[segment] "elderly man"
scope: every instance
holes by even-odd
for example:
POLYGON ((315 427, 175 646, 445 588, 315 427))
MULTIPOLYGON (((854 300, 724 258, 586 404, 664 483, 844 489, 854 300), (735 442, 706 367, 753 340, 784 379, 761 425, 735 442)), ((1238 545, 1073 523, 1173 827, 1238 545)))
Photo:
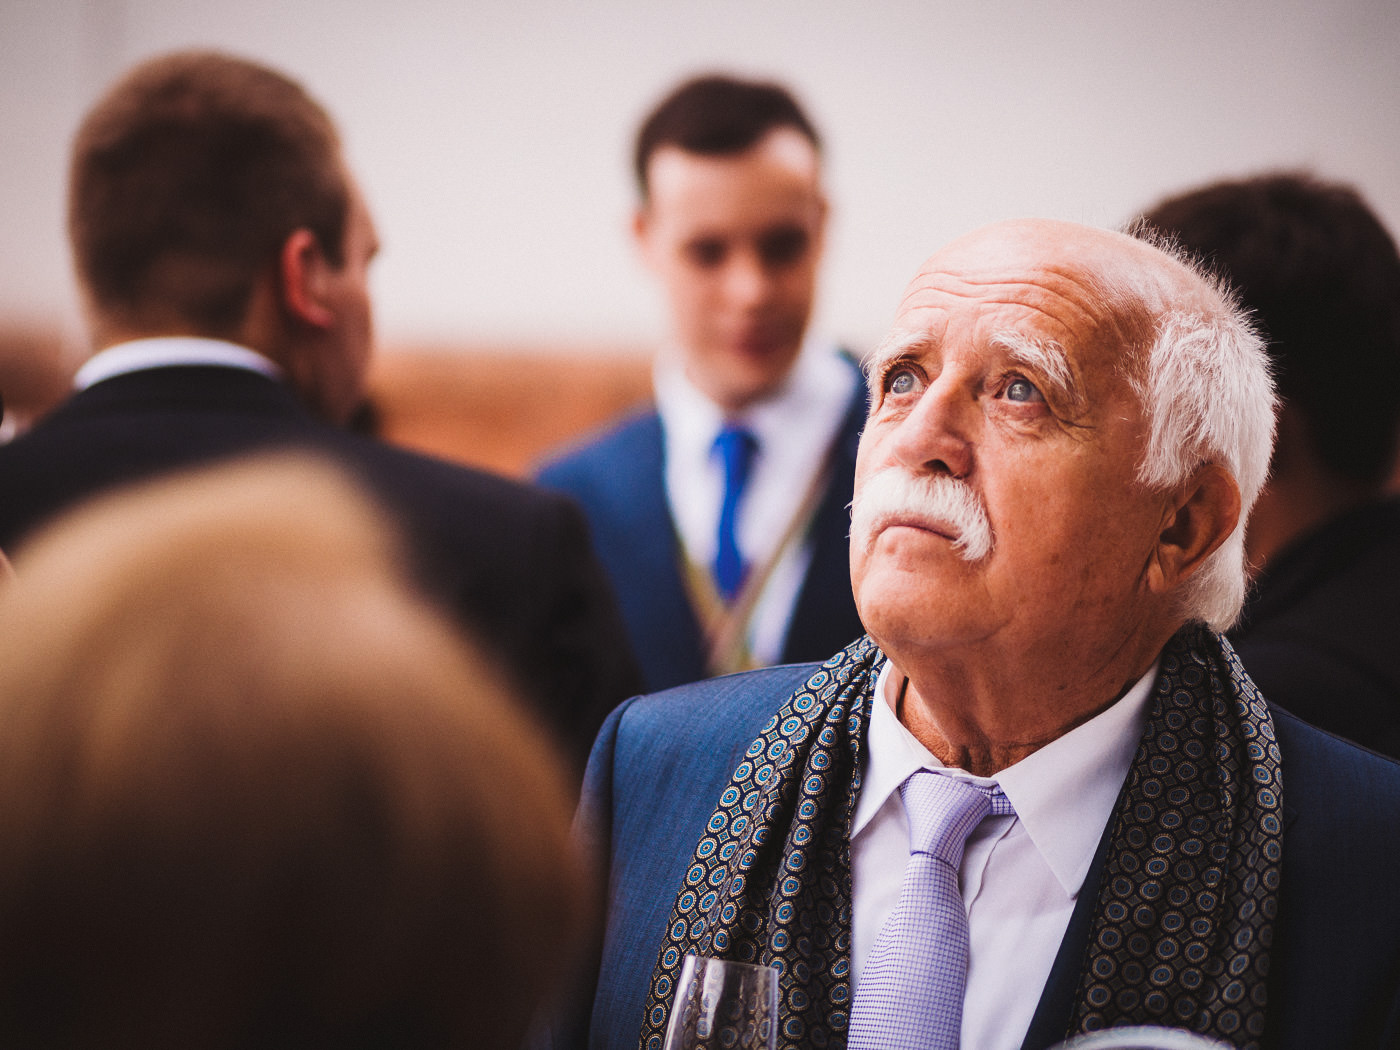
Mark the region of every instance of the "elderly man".
POLYGON ((9 548, 57 512, 110 486, 263 448, 315 448, 352 470, 405 526, 422 581, 484 640, 581 761, 610 706, 636 690, 637 676, 617 609, 576 507, 554 495, 356 437, 338 425, 361 400, 372 340, 368 270, 379 243, 370 212, 345 162, 332 119, 299 85, 272 69, 219 53, 185 52, 147 60, 121 79, 89 113, 75 139, 69 191, 69 232, 97 353, 78 371, 75 394, 27 434, 0 450, 0 547, 9 548))
POLYGON ((610 866, 607 926, 590 1016, 568 1038, 595 1047, 659 1046, 682 958, 690 952, 780 966, 780 1047, 1042 1049, 1075 1032, 1134 1023, 1186 1027, 1239 1047, 1391 1046, 1400 1034, 1400 908, 1394 888, 1400 806, 1400 766, 1327 736, 1268 706, 1219 634, 1237 613, 1244 593, 1243 524, 1269 461, 1274 402, 1262 345, 1221 290, 1160 250, 1124 235, 1048 221, 1018 221, 975 232, 932 256, 907 290, 892 334, 869 365, 873 400, 860 448, 852 537, 852 584, 868 635, 825 663, 752 672, 630 702, 610 717, 591 758, 583 818, 610 866))
POLYGON ((720 673, 780 662, 821 659, 861 633, 848 576, 848 518, 857 443, 867 398, 857 366, 828 341, 808 338, 827 213, 817 132, 794 98, 779 85, 709 74, 683 83, 655 107, 638 134, 633 164, 641 197, 632 228, 641 256, 664 290, 673 335, 655 363, 656 408, 544 467, 539 480, 580 500, 617 595, 649 689, 660 689, 720 673))

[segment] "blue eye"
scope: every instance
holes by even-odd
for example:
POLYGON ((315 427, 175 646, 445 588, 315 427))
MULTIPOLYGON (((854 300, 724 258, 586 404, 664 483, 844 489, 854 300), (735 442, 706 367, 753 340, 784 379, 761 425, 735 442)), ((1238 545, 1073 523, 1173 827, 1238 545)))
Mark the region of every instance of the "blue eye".
POLYGON ((1015 377, 1007 385, 1003 394, 1007 400, 1018 402, 1026 402, 1042 399, 1039 390, 1029 381, 1020 377, 1015 377))
POLYGON ((901 395, 913 392, 916 386, 916 376, 908 369, 897 369, 888 376, 886 382, 886 388, 890 394, 901 395))

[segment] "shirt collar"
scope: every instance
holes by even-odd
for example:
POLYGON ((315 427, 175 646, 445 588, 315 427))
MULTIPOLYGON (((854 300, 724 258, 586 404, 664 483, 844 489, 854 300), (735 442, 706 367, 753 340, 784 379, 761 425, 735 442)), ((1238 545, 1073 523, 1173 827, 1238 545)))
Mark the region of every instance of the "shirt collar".
MULTIPOLYGON (((1101 713, 988 779, 1002 788, 1030 838, 1067 894, 1075 895, 1084 881, 1145 729, 1148 702, 1158 669, 1156 662, 1122 697, 1101 713)), ((866 767, 851 827, 851 837, 855 838, 908 776, 918 768, 945 768, 897 719, 886 698, 893 687, 890 663, 886 662, 877 680, 868 730, 866 767)))
POLYGON ((741 424, 754 433, 762 447, 778 439, 790 429, 795 413, 820 417, 839 416, 857 381, 853 370, 841 360, 836 347, 829 341, 808 337, 780 387, 769 396, 729 417, 687 377, 678 351, 658 354, 653 370, 653 383, 659 412, 666 426, 668 442, 708 458, 715 437, 727 421, 741 424))
POLYGON ((275 379, 282 378, 282 371, 274 362, 253 350, 227 341, 188 336, 172 336, 138 339, 114 345, 95 354, 75 373, 74 386, 78 391, 115 376, 160 367, 198 365, 210 365, 251 370, 275 379))

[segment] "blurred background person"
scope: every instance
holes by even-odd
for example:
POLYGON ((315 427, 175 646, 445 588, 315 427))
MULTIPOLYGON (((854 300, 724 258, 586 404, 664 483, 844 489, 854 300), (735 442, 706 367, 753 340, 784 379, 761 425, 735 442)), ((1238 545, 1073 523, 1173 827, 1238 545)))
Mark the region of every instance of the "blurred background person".
POLYGON ((588 917, 588 878, 569 840, 569 791, 558 755, 495 670, 410 583, 390 521, 336 469, 304 458, 280 457, 151 482, 96 500, 36 536, 17 556, 18 578, 0 593, 0 917, 0 1046, 32 1048, 178 1048, 185 1049, 514 1047, 570 957, 588 917))
POLYGON ((1310 722, 1388 754, 1400 756, 1400 652, 1395 630, 1400 621, 1400 501, 1384 492, 1395 461, 1400 413, 1400 259, 1393 239, 1355 189, 1298 173, 1281 173, 1218 183, 1174 196, 1149 209, 1142 218, 1216 269, 1236 287, 1266 336, 1282 404, 1270 475, 1250 519, 1245 546, 1258 575, 1239 624, 1228 636, 1265 696, 1310 722))
POLYGON ((780 85, 707 74, 683 83, 657 105, 636 135, 634 166, 640 198, 632 225, 636 246, 663 290, 671 333, 655 364, 656 409, 549 463, 539 472, 540 481, 576 497, 587 511, 595 544, 613 582, 648 689, 656 690, 707 676, 773 663, 823 658, 861 634, 849 583, 847 537, 857 441, 865 413, 866 391, 857 364, 828 341, 807 338, 828 217, 818 133, 793 96, 780 85))
POLYGON ((605 712, 639 685, 621 619, 577 508, 551 493, 384 445, 340 427, 360 402, 373 339, 368 271, 379 237, 329 116, 296 82, 265 66, 214 52, 189 51, 148 59, 119 80, 86 116, 73 144, 69 191, 69 234, 96 354, 77 372, 75 393, 31 430, 0 450, 0 546, 8 549, 56 512, 109 486, 263 447, 315 447, 352 469, 405 524, 420 577, 474 631, 570 748, 579 768, 605 712))

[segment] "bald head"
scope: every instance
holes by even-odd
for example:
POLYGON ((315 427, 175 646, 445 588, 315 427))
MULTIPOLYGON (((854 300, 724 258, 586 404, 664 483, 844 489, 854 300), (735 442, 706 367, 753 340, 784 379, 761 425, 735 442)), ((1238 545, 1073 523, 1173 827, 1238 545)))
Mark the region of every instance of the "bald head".
POLYGON ((906 314, 917 311, 932 293, 984 286, 1019 286, 1031 292, 1034 306, 1060 328, 1102 332, 1129 346, 1151 339, 1163 315, 1188 312, 1206 318, 1222 319, 1232 316, 1233 304, 1212 279, 1156 245, 1121 233, 1057 220, 1021 219, 995 223, 954 240, 927 259, 907 288, 897 316, 896 329, 904 327, 906 314))

